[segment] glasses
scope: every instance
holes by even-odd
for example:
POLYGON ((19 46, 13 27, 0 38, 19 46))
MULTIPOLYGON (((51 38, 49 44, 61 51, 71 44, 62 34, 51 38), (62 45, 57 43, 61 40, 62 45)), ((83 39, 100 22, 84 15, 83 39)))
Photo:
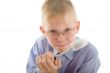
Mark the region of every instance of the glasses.
POLYGON ((75 28, 66 28, 63 32, 59 32, 56 30, 50 30, 46 32, 48 36, 57 37, 61 34, 64 36, 69 36, 74 34, 75 30, 75 28))

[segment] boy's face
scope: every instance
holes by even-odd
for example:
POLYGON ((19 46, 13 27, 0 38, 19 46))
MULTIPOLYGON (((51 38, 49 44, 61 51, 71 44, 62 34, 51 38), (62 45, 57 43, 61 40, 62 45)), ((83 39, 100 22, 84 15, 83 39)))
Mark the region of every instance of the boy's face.
POLYGON ((79 21, 75 21, 71 13, 67 13, 63 15, 58 15, 49 19, 48 20, 42 27, 41 25, 41 30, 43 33, 47 38, 47 39, 52 47, 56 49, 60 52, 62 52, 68 48, 70 44, 74 42, 75 38, 75 35, 78 31, 80 26, 80 22, 79 21))

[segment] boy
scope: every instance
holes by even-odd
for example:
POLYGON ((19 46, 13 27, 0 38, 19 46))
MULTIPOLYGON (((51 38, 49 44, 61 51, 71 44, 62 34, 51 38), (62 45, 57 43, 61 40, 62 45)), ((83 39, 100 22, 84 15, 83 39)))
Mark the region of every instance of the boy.
POLYGON ((98 57, 98 53, 96 49, 91 43, 76 36, 74 35, 78 33, 80 27, 80 23, 77 18, 74 7, 72 4, 73 3, 69 0, 46 0, 42 8, 43 15, 42 19, 43 23, 40 28, 40 29, 43 34, 43 36, 38 39, 35 43, 31 50, 27 65, 27 73, 97 73, 98 70, 100 66, 100 62, 98 57))

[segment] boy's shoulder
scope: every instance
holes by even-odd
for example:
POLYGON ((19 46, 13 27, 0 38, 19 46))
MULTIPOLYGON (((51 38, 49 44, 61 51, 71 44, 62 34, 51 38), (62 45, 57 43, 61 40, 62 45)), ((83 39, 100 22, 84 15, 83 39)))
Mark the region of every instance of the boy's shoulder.
POLYGON ((41 36, 37 38, 34 45, 38 45, 39 47, 39 45, 44 46, 49 45, 49 44, 46 37, 45 36, 41 36))
POLYGON ((98 53, 97 48, 94 46, 96 45, 94 45, 89 41, 85 39, 81 38, 78 37, 78 40, 77 40, 75 45, 74 48, 77 48, 73 50, 78 50, 82 52, 83 53, 95 54, 96 56, 98 53))
POLYGON ((43 42, 47 42, 47 38, 46 37, 42 35, 43 36, 39 36, 36 40, 37 43, 43 42))
POLYGON ((84 54, 85 53, 86 53, 86 57, 89 57, 87 58, 92 57, 90 58, 98 56, 98 51, 96 47, 90 42, 88 42, 88 44, 84 47, 79 50, 84 54))
POLYGON ((37 38, 32 48, 33 53, 36 54, 41 54, 45 52, 50 49, 51 49, 49 44, 45 36, 41 36, 37 38))

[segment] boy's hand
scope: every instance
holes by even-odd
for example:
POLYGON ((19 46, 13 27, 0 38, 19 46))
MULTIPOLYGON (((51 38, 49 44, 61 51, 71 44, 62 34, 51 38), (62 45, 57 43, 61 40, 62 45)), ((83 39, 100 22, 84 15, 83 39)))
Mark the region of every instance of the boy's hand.
POLYGON ((52 53, 50 52, 48 52, 40 56, 36 59, 36 63, 39 68, 41 72, 42 73, 59 73, 57 72, 58 70, 61 66, 61 61, 57 59, 54 60, 54 57, 52 53))

